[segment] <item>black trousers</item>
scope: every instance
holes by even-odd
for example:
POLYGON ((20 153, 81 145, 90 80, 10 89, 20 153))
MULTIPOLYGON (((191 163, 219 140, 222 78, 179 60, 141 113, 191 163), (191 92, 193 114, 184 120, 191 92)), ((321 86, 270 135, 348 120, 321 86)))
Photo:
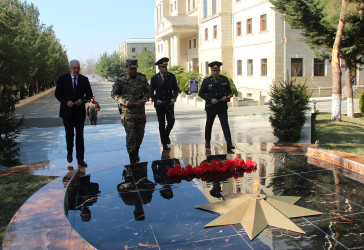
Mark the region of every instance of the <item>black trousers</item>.
POLYGON ((83 160, 84 158, 84 124, 85 119, 81 119, 77 118, 79 119, 63 119, 66 134, 67 152, 72 155, 74 143, 74 135, 76 131, 76 156, 77 160, 83 160))
POLYGON ((232 144, 231 135, 229 126, 228 121, 228 117, 227 110, 225 110, 223 111, 218 113, 214 112, 206 112, 206 117, 207 117, 206 121, 205 132, 205 138, 206 142, 210 142, 211 140, 211 133, 213 125, 216 115, 219 117, 220 122, 223 132, 227 144, 232 144))
POLYGON ((164 103, 156 107, 156 111, 158 119, 159 125, 159 129, 161 142, 163 145, 168 144, 169 136, 175 122, 174 113, 174 105, 169 105, 164 103), (166 124, 166 120, 167 122, 167 127, 166 124))

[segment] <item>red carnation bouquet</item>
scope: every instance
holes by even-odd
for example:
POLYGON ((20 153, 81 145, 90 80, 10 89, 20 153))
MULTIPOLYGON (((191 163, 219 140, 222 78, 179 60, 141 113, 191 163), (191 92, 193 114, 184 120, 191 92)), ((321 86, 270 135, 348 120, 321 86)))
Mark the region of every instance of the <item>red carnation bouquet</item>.
POLYGON ((176 164, 172 169, 168 170, 167 174, 169 181, 177 183, 182 180, 190 181, 195 178, 201 179, 205 181, 218 181, 225 178, 229 178, 233 177, 236 179, 244 176, 245 171, 247 173, 255 172, 257 167, 257 163, 249 159, 245 161, 243 159, 235 158, 235 160, 227 159, 224 164, 222 161, 211 160, 211 162, 202 162, 199 166, 194 167, 190 164, 183 168, 182 168, 180 164, 176 164))

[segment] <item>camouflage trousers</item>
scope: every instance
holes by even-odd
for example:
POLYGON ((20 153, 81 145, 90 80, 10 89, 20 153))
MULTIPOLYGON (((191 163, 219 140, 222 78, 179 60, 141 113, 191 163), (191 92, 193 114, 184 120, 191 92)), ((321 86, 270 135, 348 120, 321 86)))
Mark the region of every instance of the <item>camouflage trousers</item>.
POLYGON ((89 120, 89 124, 92 125, 96 125, 97 123, 97 116, 92 116, 90 115, 88 116, 89 120))
POLYGON ((129 154, 132 153, 138 153, 141 144, 144 136, 146 121, 146 116, 139 118, 135 119, 137 118, 122 119, 121 122, 124 127, 126 134, 126 147, 129 154))

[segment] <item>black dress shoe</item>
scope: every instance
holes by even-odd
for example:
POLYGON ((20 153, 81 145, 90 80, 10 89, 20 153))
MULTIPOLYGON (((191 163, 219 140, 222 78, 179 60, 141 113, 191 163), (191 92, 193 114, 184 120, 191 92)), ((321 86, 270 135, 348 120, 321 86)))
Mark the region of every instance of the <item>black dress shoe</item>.
POLYGON ((235 149, 235 148, 232 144, 228 144, 227 147, 228 151, 229 150, 235 149))
POLYGON ((83 160, 78 160, 78 165, 82 167, 87 167, 87 163, 83 160))
POLYGON ((163 150, 168 150, 169 148, 167 144, 163 144, 163 150))
POLYGON ((167 144, 171 144, 170 138, 168 136, 167 140, 167 144))
POLYGON ((211 149, 210 148, 210 142, 205 142, 205 148, 211 149))
POLYGON ((68 153, 67 156, 67 160, 70 164, 73 160, 73 158, 72 153, 68 153))

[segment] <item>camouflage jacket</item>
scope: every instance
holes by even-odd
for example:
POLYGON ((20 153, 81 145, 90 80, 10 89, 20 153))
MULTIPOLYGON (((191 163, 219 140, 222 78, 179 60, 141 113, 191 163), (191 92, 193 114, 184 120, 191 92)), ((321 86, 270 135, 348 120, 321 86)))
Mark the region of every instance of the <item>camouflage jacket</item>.
POLYGON ((138 73, 135 78, 130 78, 127 73, 122 73, 117 79, 115 83, 113 84, 111 94, 112 98, 118 103, 120 111, 121 118, 141 118, 145 117, 145 106, 137 107, 135 104, 139 102, 147 103, 147 98, 150 98, 151 94, 150 87, 144 74, 138 73), (126 100, 134 104, 128 109, 125 105, 126 100))

